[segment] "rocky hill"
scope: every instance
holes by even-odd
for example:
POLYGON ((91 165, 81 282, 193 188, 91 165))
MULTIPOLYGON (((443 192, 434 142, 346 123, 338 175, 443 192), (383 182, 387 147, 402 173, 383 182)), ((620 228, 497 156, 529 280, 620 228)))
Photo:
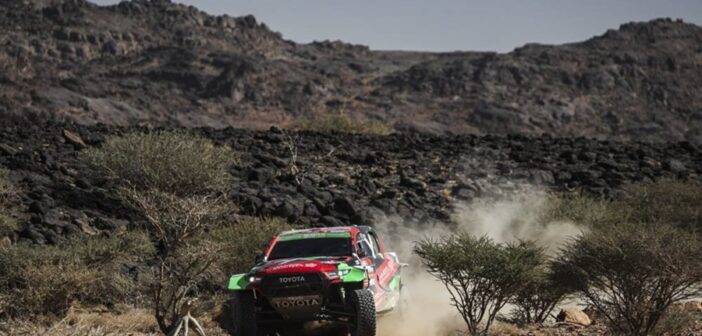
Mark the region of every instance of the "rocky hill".
MULTIPOLYGON (((328 134, 310 132, 288 133, 275 128, 265 131, 234 129, 199 128, 194 130, 220 144, 227 144, 236 150, 241 163, 231 169, 235 180, 229 194, 239 207, 239 215, 283 217, 292 223, 312 225, 369 224, 390 217, 405 223, 448 222, 458 205, 480 199, 490 199, 523 187, 557 191, 571 191, 615 197, 624 184, 666 178, 699 179, 702 174, 702 149, 688 142, 672 143, 651 143, 600 141, 581 138, 475 135, 440 136, 416 134, 400 134, 388 136, 328 134), (291 146, 295 148, 296 156, 291 155, 291 146)), ((0 121, 0 166, 10 170, 10 178, 20 189, 27 217, 12 240, 28 240, 37 243, 54 243, 71 234, 109 232, 123 226, 140 224, 141 219, 116 198, 116 187, 101 179, 92 177, 78 157, 79 151, 86 146, 99 145, 107 135, 123 133, 135 129, 47 122, 35 120, 15 120, 5 115, 0 121)))
POLYGON ((83 124, 187 126, 267 128, 271 125, 285 126, 296 118, 343 112, 379 120, 399 131, 484 134, 491 133, 552 134, 635 140, 702 140, 702 27, 668 19, 628 24, 587 41, 559 46, 528 45, 506 54, 486 53, 422 53, 373 51, 365 47, 335 42, 298 44, 288 41, 251 17, 212 16, 193 8, 161 0, 134 0, 103 8, 82 0, 20 0, 0 2, 0 110, 21 114, 46 113, 65 117, 83 124))

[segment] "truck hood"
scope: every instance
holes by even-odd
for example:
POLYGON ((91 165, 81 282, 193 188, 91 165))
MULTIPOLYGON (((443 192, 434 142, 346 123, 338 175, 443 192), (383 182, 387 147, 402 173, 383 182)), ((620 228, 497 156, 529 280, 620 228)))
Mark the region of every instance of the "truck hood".
POLYGON ((295 275, 310 273, 324 273, 327 278, 333 282, 359 282, 367 280, 367 274, 364 268, 353 266, 360 263, 352 257, 338 257, 334 258, 326 257, 320 257, 318 258, 298 258, 271 260, 257 265, 248 273, 242 274, 237 274, 230 277, 228 289, 233 290, 244 290, 258 287, 258 281, 268 276, 295 275))
POLYGON ((271 260, 256 266, 253 271, 257 276, 291 274, 329 272, 336 271, 339 265, 343 263, 347 263, 353 258, 336 258, 322 257, 320 258, 301 258, 283 259, 271 260))

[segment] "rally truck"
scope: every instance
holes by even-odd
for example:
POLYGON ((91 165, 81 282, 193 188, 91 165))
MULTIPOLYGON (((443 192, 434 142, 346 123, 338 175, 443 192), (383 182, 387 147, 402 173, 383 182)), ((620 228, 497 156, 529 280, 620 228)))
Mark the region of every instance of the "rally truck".
POLYGON ((291 230, 283 232, 274 237, 263 255, 257 257, 255 266, 247 273, 233 275, 229 280, 228 289, 234 292, 234 298, 230 301, 234 336, 282 335, 301 332, 307 322, 319 322, 336 326, 334 335, 376 336, 376 317, 395 310, 400 301, 402 265, 395 253, 385 251, 385 247, 374 230, 367 226, 350 226, 291 230))

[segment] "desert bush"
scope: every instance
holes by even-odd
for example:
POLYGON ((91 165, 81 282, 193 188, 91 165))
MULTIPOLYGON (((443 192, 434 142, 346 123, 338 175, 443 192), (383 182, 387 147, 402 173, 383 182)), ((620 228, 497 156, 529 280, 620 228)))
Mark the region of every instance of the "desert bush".
POLYGON ((151 313, 145 309, 136 309, 128 306, 118 305, 109 309, 104 306, 94 306, 86 307, 76 304, 71 307, 64 318, 59 321, 51 318, 43 319, 28 318, 7 320, 0 323, 0 335, 40 335, 63 336, 114 336, 137 335, 156 335, 158 329, 151 313))
POLYGON ((592 306, 606 318, 613 333, 636 336, 650 334, 660 321, 664 313, 671 304, 700 294, 700 285, 702 281, 702 244, 696 235, 670 225, 624 224, 617 224, 595 229, 582 236, 575 238, 563 251, 554 264, 554 271, 563 283, 578 291, 592 306))
POLYGON ((616 202, 618 208, 628 209, 627 213, 630 222, 669 224, 685 229, 702 233, 702 187, 702 183, 695 181, 661 180, 651 184, 636 184, 627 186, 624 190, 624 197, 616 202))
POLYGON ((221 191, 226 189, 230 180, 228 169, 235 161, 232 150, 227 147, 215 145, 209 140, 183 132, 156 132, 154 133, 132 133, 120 136, 108 137, 101 147, 87 149, 82 153, 84 160, 103 176, 110 178, 123 187, 139 190, 158 190, 180 196, 191 195, 208 194, 213 191, 221 191))
POLYGON ((4 295, 0 310, 10 316, 16 316, 46 314, 61 315, 68 309, 74 300, 89 303, 102 303, 129 302, 135 300, 140 288, 138 281, 123 274, 120 270, 123 265, 139 261, 153 252, 153 246, 144 232, 132 231, 105 237, 76 238, 62 245, 54 246, 42 246, 19 244, 0 248, 0 262, 3 266, 0 270, 0 290, 4 295))
POLYGON ((695 322, 700 319, 694 313, 686 311, 683 309, 669 309, 674 307, 672 305, 662 316, 659 322, 650 335, 659 336, 686 335, 686 331, 689 336, 689 329, 694 326, 695 322))
POLYGON ((627 222, 670 224, 689 230, 700 232, 702 228, 702 208, 698 205, 702 203, 702 183, 695 181, 661 180, 653 183, 639 184, 632 184, 624 187, 622 196, 613 201, 582 195, 573 195, 569 194, 548 196, 543 207, 538 208, 537 221, 546 222, 557 220, 566 220, 590 228, 606 227, 620 223, 627 222))
POLYGON ((551 195, 547 196, 542 207, 537 207, 538 212, 536 216, 536 221, 542 223, 559 222, 571 222, 587 228, 606 226, 619 220, 627 216, 611 204, 611 202, 600 198, 596 198, 584 195, 566 194, 560 195, 551 195))
POLYGON ((363 117, 353 117, 345 113, 339 113, 337 114, 330 114, 315 118, 304 119, 293 123, 292 127, 295 129, 323 132, 360 133, 365 134, 377 134, 384 135, 392 133, 392 129, 383 123, 363 117))
POLYGON ((220 252, 222 257, 217 261, 217 268, 221 270, 224 276, 239 273, 247 272, 253 264, 256 256, 263 254, 270 241, 271 237, 280 232, 291 228, 284 220, 276 218, 261 218, 249 217, 242 219, 235 223, 226 223, 211 230, 207 236, 207 241, 220 245, 220 252))
POLYGON ((566 285, 554 274, 549 261, 544 254, 540 254, 540 264, 534 271, 534 275, 526 281, 510 300, 510 302, 514 307, 511 312, 509 318, 510 322, 520 325, 537 324, 542 324, 548 319, 555 308, 567 295, 572 294, 573 290, 566 285))
POLYGON ((471 335, 486 335, 498 313, 521 288, 536 275, 534 270, 539 267, 543 250, 528 242, 499 244, 486 237, 477 238, 467 234, 460 234, 439 241, 425 240, 418 243, 415 247, 415 253, 422 258, 429 272, 445 286, 451 297, 452 304, 458 311, 466 324, 471 335))

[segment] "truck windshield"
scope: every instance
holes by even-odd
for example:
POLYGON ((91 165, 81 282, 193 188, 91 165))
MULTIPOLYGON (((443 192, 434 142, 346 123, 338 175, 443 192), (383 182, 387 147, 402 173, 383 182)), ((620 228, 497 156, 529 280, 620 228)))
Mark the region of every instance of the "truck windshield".
POLYGON ((300 239, 284 241, 277 241, 268 257, 269 260, 292 258, 323 257, 342 257, 352 255, 352 246, 350 238, 312 238, 308 239, 300 239))

